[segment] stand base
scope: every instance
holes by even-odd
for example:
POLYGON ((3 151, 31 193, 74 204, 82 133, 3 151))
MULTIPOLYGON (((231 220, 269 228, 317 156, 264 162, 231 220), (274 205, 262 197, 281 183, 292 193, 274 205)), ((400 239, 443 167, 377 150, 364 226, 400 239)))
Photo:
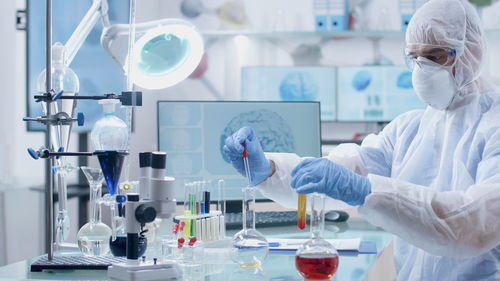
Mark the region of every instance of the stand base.
POLYGON ((137 281, 160 280, 170 279, 175 278, 182 277, 183 273, 179 265, 175 262, 169 262, 160 264, 144 263, 141 262, 136 264, 126 263, 121 263, 112 265, 108 269, 108 277, 121 280, 130 281, 137 281))

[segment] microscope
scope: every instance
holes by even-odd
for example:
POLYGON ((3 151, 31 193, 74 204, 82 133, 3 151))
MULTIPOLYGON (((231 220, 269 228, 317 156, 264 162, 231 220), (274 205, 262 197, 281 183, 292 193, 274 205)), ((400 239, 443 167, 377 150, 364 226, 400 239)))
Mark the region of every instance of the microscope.
POLYGON ((166 153, 162 152, 153 152, 151 153, 140 153, 140 159, 141 173, 139 193, 128 193, 125 208, 125 219, 126 223, 125 228, 127 233, 126 254, 127 259, 125 263, 114 264, 108 268, 108 276, 115 279, 132 281, 149 280, 161 280, 181 277, 183 273, 182 270, 177 262, 169 261, 158 263, 156 259, 149 261, 139 259, 138 237, 146 223, 153 222, 155 218, 170 219, 176 211, 176 201, 174 197, 174 178, 165 176, 166 162, 166 153), (150 157, 150 161, 146 158, 150 157))

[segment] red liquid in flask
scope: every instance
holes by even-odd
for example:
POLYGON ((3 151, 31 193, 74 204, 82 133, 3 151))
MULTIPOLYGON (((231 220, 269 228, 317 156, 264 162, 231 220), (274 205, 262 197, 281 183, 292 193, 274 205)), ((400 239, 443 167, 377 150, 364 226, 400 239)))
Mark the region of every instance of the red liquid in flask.
POLYGON ((335 273, 338 267, 339 257, 337 256, 330 256, 312 255, 310 256, 296 256, 296 267, 299 272, 305 279, 310 280, 325 280, 331 278, 335 273))

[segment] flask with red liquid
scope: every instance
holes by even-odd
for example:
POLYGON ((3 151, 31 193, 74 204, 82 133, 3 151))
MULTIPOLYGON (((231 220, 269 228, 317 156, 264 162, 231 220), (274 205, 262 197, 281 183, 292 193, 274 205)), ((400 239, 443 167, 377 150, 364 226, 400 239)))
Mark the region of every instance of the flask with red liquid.
POLYGON ((333 245, 322 238, 324 227, 324 207, 325 199, 324 195, 313 193, 311 200, 311 239, 305 242, 296 252, 296 268, 305 280, 330 280, 337 270, 339 259, 338 253, 333 245))

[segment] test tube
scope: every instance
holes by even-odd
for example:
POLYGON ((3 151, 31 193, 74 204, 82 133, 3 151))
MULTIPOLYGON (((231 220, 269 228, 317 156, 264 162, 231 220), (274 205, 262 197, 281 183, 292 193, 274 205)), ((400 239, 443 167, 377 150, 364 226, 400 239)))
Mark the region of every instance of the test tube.
POLYGON ((198 181, 196 186, 195 189, 195 193, 196 211, 196 215, 199 215, 200 213, 200 197, 199 195, 201 187, 201 181, 198 181))
POLYGON ((297 224, 298 228, 303 229, 306 227, 306 198, 307 200, 306 194, 299 194, 298 197, 298 217, 297 224))
POLYGON ((225 190, 226 186, 225 185, 225 181, 222 179, 221 178, 218 182, 218 197, 217 210, 221 211, 221 215, 225 215, 226 206, 225 195, 225 190))
POLYGON ((184 182, 184 211, 188 211, 190 210, 189 201, 190 203, 189 193, 189 189, 190 183, 188 182, 184 182))
POLYGON ((205 199, 204 194, 206 187, 206 182, 204 179, 201 183, 201 188, 199 192, 200 204, 200 211, 199 213, 203 215, 204 213, 205 215, 205 199))

